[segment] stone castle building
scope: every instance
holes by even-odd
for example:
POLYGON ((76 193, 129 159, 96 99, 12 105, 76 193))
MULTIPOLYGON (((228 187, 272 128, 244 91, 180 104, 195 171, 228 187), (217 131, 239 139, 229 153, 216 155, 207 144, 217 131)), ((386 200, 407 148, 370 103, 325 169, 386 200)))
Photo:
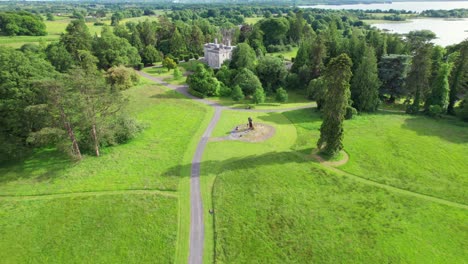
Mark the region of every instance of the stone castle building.
POLYGON ((224 61, 232 58, 232 52, 235 47, 230 45, 230 41, 228 41, 228 45, 220 44, 217 43, 217 39, 216 38, 214 43, 208 43, 204 45, 204 58, 208 65, 212 68, 219 69, 224 61))

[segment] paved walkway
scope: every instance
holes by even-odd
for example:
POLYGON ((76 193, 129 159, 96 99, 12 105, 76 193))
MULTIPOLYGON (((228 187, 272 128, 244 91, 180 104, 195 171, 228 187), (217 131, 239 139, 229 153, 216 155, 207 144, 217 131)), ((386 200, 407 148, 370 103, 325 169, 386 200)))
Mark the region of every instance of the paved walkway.
MULTIPOLYGON (((137 73, 146 78, 165 86, 201 103, 214 107, 215 112, 208 126, 199 142, 194 156, 192 161, 191 170, 191 184, 190 188, 191 210, 190 237, 190 241, 189 264, 202 264, 204 239, 204 228, 203 215, 204 211, 202 201, 200 190, 200 163, 207 143, 213 130, 217 124, 220 118, 222 110, 233 110, 247 112, 282 112, 310 108, 315 106, 314 104, 292 108, 280 109, 241 109, 224 106, 210 100, 198 98, 188 93, 188 85, 175 85, 167 83, 161 78, 155 77, 141 71, 137 73)), ((324 165, 328 168, 341 175, 349 177, 359 182, 381 188, 398 193, 408 195, 437 203, 464 209, 468 209, 467 205, 462 204, 410 191, 383 184, 366 179, 360 177, 343 171, 329 165, 324 165)))

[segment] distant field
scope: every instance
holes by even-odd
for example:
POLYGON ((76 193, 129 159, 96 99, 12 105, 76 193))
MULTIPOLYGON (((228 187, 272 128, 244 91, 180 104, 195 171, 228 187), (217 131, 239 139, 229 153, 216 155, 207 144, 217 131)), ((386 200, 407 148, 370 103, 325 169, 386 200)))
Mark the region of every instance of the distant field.
MULTIPOLYGON (((72 19, 64 17, 57 17, 56 21, 45 21, 44 23, 46 24, 48 35, 46 36, 18 36, 10 37, 0 36, 0 45, 10 46, 11 47, 18 48, 27 43, 33 43, 37 44, 41 41, 47 42, 46 43, 59 40, 60 35, 65 32, 65 29, 72 19)), ((124 19, 119 23, 123 24, 130 21, 136 22, 143 21, 147 19, 152 20, 157 20, 157 16, 143 16, 141 17, 124 19)), ((86 23, 90 31, 91 35, 100 34, 103 26, 95 26, 93 21, 86 23)), ((110 20, 104 20, 103 23, 110 25, 110 20)))
POLYGON ((253 24, 252 25, 257 23, 259 21, 265 17, 247 17, 244 19, 245 23, 249 24, 253 24))
POLYGON ((293 47, 291 51, 277 52, 273 53, 269 53, 267 54, 275 55, 282 54, 285 59, 290 61, 293 57, 296 57, 298 49, 300 49, 297 47, 293 47))

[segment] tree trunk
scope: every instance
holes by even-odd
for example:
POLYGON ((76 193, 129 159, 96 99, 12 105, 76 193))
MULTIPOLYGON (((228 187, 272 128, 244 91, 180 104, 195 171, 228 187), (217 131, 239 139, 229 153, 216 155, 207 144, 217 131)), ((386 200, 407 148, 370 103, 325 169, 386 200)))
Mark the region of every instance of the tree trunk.
POLYGON ((62 120, 64 124, 65 129, 66 129, 71 141, 72 141, 73 154, 80 160, 82 159, 81 153, 75 136, 72 128, 70 124, 67 120, 65 113, 62 107, 60 107, 60 113, 62 120))
POLYGON ((97 135, 96 129, 96 125, 94 123, 92 126, 92 135, 94 143, 95 153, 98 158, 100 156, 99 149, 99 145, 97 135))

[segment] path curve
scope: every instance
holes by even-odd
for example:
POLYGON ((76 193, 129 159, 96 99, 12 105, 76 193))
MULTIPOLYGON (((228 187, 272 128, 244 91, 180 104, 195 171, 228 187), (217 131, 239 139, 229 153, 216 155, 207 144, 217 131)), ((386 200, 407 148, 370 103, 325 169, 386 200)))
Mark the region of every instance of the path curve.
POLYGON ((137 71, 138 74, 146 78, 164 86, 170 89, 178 92, 184 95, 189 98, 199 102, 216 108, 220 108, 222 110, 231 110, 243 112, 259 112, 266 113, 283 112, 304 109, 312 108, 316 106, 315 103, 305 105, 296 107, 279 109, 249 109, 237 108, 226 106, 220 105, 219 103, 206 99, 196 97, 192 95, 188 92, 188 85, 176 85, 165 82, 162 78, 153 76, 141 71, 137 71))
MULTIPOLYGON (((262 112, 266 113, 275 112, 283 112, 310 108, 314 107, 314 104, 291 108, 279 109, 242 109, 224 106, 209 100, 196 97, 188 93, 188 85, 176 85, 167 83, 161 78, 156 77, 141 71, 136 71, 139 75, 151 80, 168 88, 176 91, 184 95, 189 98, 214 108, 215 112, 210 122, 198 144, 192 161, 191 170, 191 184, 190 189, 191 211, 190 234, 190 241, 189 264, 202 264, 203 256, 204 234, 203 207, 200 189, 200 163, 208 140, 214 128, 217 124, 220 118, 222 110, 232 110, 246 112, 262 112)), ((465 209, 468 209, 467 205, 456 203, 426 195, 421 194, 368 180, 352 174, 347 173, 332 166, 323 164, 329 169, 338 173, 352 178, 359 182, 393 191, 399 193, 413 196, 438 203, 465 209)))
POLYGON ((189 98, 206 105, 212 106, 215 110, 214 114, 210 122, 198 144, 191 165, 190 194, 191 211, 190 232, 189 264, 202 264, 203 257, 204 235, 204 223, 203 218, 204 212, 200 188, 200 165, 204 150, 213 130, 217 124, 220 118, 222 110, 232 110, 246 112, 262 112, 266 113, 273 112, 281 112, 311 108, 316 105, 313 104, 291 108, 279 109, 241 109, 224 106, 209 100, 196 97, 188 93, 188 85, 176 85, 165 82, 162 78, 155 77, 142 71, 136 71, 139 75, 153 81, 179 93, 189 98))

